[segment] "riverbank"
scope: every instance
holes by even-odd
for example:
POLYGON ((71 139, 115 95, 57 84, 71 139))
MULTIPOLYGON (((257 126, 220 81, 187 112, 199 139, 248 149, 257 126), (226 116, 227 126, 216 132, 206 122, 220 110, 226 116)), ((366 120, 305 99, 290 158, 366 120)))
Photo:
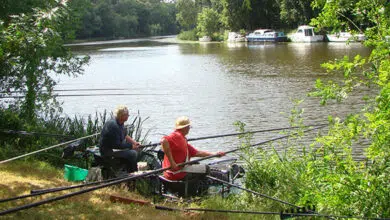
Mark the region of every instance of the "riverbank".
MULTIPOLYGON (((106 219, 196 219, 225 218, 224 215, 212 215, 204 213, 191 213, 162 211, 154 209, 154 205, 176 207, 176 204, 163 202, 158 204, 154 204, 150 198, 146 198, 134 192, 130 192, 123 187, 116 186, 102 189, 32 208, 5 215, 1 219, 106 219), (111 195, 145 201, 151 204, 142 206, 135 204, 112 203, 110 200, 111 195)), ((32 189, 46 189, 56 187, 75 185, 76 183, 67 182, 63 178, 63 170, 55 168, 43 162, 15 162, 7 164, 0 165, 0 176, 2 176, 0 191, 0 198, 9 198, 29 194, 32 189)), ((62 192, 54 193, 8 202, 0 203, 0 210, 4 211, 11 208, 40 201, 57 196, 63 195, 71 191, 64 191, 62 192)), ((75 188, 72 192, 79 190, 75 188)))
POLYGON ((177 44, 181 44, 183 43, 187 44, 200 43, 197 41, 189 41, 181 40, 177 38, 177 35, 170 35, 166 36, 158 36, 150 37, 138 38, 126 39, 106 40, 99 40, 93 39, 89 40, 85 40, 79 41, 81 40, 76 40, 73 42, 65 44, 65 46, 84 46, 103 45, 123 44, 125 43, 134 43, 146 41, 151 41, 163 43, 177 44))

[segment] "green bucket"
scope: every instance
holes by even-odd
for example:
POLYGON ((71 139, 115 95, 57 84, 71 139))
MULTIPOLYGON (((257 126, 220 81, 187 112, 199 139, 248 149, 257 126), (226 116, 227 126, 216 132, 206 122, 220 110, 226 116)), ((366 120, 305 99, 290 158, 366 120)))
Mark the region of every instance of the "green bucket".
POLYGON ((69 181, 81 181, 85 180, 86 177, 88 173, 88 170, 84 169, 78 167, 65 164, 64 173, 64 178, 69 181))

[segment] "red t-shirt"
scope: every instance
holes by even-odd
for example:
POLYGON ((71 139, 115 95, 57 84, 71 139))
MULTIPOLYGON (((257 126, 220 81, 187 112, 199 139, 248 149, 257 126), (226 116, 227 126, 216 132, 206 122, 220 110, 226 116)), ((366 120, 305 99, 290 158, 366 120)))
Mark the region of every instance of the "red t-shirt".
MULTIPOLYGON (((198 152, 192 145, 188 144, 187 140, 180 132, 176 130, 169 135, 162 138, 168 141, 173 159, 178 164, 186 162, 187 152, 188 150, 189 155, 189 159, 197 154, 198 152)), ((184 178, 186 174, 186 172, 182 172, 174 173, 178 171, 183 168, 182 167, 176 168, 178 169, 164 171, 164 175, 167 179, 174 180, 179 180, 184 178)), ((170 167, 170 163, 168 158, 165 153, 163 163, 163 168, 165 168, 170 167)))

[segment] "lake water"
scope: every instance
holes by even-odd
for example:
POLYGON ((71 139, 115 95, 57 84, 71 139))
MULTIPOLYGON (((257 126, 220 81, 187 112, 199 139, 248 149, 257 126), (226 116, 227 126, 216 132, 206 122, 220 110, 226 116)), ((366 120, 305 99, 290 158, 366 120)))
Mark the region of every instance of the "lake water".
MULTIPOLYGON (((111 111, 119 104, 127 105, 130 109, 130 114, 134 115, 139 111, 143 118, 150 117, 144 124, 144 130, 152 129, 147 139, 153 142, 158 142, 161 136, 172 131, 177 116, 186 115, 192 120, 193 127, 188 137, 192 138, 204 136, 236 132, 235 121, 245 122, 247 130, 258 130, 289 126, 289 112, 293 106, 292 99, 305 99, 300 107, 304 109, 305 124, 316 124, 326 122, 328 115, 342 116, 360 109, 362 101, 353 96, 341 105, 332 103, 325 107, 320 106, 318 99, 308 97, 307 93, 312 89, 317 78, 325 80, 338 79, 334 76, 328 76, 319 64, 330 60, 339 59, 346 55, 351 56, 358 54, 365 56, 369 54, 370 50, 357 43, 347 45, 342 43, 315 43, 311 44, 295 43, 266 44, 188 43, 175 43, 170 38, 164 39, 150 38, 78 45, 73 45, 72 49, 78 54, 91 56, 91 62, 85 69, 85 74, 76 78, 60 77, 57 89, 61 90, 86 89, 82 91, 59 91, 60 95, 89 95, 87 96, 65 96, 59 98, 62 102, 65 114, 85 116, 89 114, 102 113, 106 110, 111 111)), ((239 146, 238 138, 232 137, 192 142, 197 148, 208 150, 229 150, 239 146)), ((277 132, 254 135, 253 144, 278 136, 277 132)), ((357 154, 361 154, 361 149, 357 149, 357 154)))

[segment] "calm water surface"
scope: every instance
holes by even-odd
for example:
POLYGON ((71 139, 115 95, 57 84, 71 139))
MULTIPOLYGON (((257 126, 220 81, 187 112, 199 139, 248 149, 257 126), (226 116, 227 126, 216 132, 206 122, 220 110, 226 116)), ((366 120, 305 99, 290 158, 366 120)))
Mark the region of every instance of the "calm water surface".
MULTIPOLYGON (((65 113, 69 115, 77 114, 83 116, 96 112, 102 113, 106 110, 111 111, 118 103, 129 106, 133 115, 139 111, 143 118, 149 117, 144 126, 144 130, 151 129, 148 140, 156 143, 161 136, 172 131, 176 116, 187 115, 192 119, 193 125, 189 138, 236 132, 234 122, 238 120, 246 123, 248 131, 289 126, 288 114, 293 105, 291 100, 298 99, 306 100, 300 107, 304 108, 305 124, 314 124, 326 121, 328 115, 341 116, 360 109, 362 101, 353 96, 343 105, 331 104, 325 107, 320 106, 319 100, 307 97, 307 93, 313 86, 316 79, 320 78, 324 80, 335 79, 335 76, 327 76, 320 66, 323 62, 357 54, 368 55, 370 51, 359 44, 325 43, 304 44, 300 43, 264 44, 245 44, 207 43, 177 44, 164 40, 143 40, 117 41, 100 45, 93 43, 81 46, 72 46, 76 53, 91 55, 91 62, 85 69, 85 74, 77 78, 61 77, 56 89, 124 89, 119 91, 112 90, 82 91, 63 91, 59 94, 96 94, 96 96, 61 97, 65 113)), ((238 145, 237 138, 225 138, 193 142, 200 149, 219 150, 235 149, 238 145)), ((254 143, 275 137, 276 133, 255 135, 254 143)), ((361 149, 356 149, 359 155, 361 149)))

